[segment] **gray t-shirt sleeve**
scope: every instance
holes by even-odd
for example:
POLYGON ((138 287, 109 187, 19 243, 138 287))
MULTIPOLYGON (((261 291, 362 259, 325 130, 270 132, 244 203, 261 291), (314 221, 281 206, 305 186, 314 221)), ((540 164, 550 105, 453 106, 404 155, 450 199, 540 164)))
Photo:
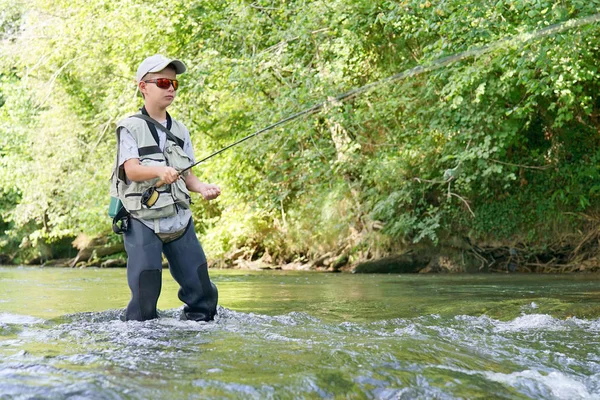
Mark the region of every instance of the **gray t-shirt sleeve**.
POLYGON ((121 127, 120 133, 119 152, 119 166, 123 165, 125 161, 135 158, 140 158, 137 144, 135 140, 129 131, 125 128, 121 127))

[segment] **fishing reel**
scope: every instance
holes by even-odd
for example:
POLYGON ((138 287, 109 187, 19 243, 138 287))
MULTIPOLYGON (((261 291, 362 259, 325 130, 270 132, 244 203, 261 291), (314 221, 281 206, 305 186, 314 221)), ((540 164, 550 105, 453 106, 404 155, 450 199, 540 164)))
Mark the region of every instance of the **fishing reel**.
MULTIPOLYGON (((159 198, 160 193, 157 189, 167 184, 164 181, 160 180, 156 185, 149 188, 142 193, 141 201, 142 205, 147 206, 145 207, 150 208, 155 205, 159 198)), ((178 180, 182 176, 181 174, 186 170, 178 172, 178 180)))
POLYGON ((144 191, 141 198, 141 203, 145 206, 149 208, 151 208, 157 201, 160 195, 160 194, 156 187, 154 186, 153 186, 144 191))

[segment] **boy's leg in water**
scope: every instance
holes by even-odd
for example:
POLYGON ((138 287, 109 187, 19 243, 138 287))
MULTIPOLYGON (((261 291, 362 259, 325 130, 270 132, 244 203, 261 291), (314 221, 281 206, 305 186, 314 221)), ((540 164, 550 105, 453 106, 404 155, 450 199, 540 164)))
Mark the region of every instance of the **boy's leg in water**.
POLYGON ((123 234, 125 247, 128 256, 127 265, 127 277, 132 296, 126 310, 125 319, 142 321, 150 319, 157 318, 157 302, 160 294, 162 281, 162 242, 152 230, 139 221, 131 217, 128 231, 123 234))
POLYGON ((164 244, 164 252, 169 264, 169 271, 180 286, 178 296, 185 304, 182 318, 199 321, 209 321, 215 318, 218 299, 218 292, 216 286, 210 281, 205 254, 196 236, 193 221, 190 221, 183 236, 171 242, 164 244))

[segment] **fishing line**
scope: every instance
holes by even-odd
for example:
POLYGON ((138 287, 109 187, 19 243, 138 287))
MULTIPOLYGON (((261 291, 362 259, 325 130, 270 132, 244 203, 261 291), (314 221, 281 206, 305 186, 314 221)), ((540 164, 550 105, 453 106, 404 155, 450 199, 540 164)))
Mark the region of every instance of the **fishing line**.
POLYGON ((509 44, 525 43, 532 40, 546 37, 582 26, 592 24, 600 21, 600 13, 586 17, 570 20, 560 23, 554 24, 542 29, 529 33, 524 33, 508 38, 502 39, 491 44, 464 51, 453 55, 437 59, 425 65, 419 65, 399 73, 351 90, 338 96, 316 104, 304 110, 300 111, 261 129, 203 158, 185 169, 180 172, 186 171, 235 146, 263 133, 303 116, 309 115, 317 112, 324 108, 326 104, 331 103, 340 102, 373 89, 379 86, 400 80, 436 70, 471 57, 475 57, 492 51, 509 44))

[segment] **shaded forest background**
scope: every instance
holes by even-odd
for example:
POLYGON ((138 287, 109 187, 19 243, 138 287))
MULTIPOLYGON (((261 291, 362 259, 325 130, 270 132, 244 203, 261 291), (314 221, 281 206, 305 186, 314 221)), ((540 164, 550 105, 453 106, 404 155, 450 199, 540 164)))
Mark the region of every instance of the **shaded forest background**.
MULTIPOLYGON (((193 206, 198 233, 210 259, 260 259, 276 263, 313 260, 328 254, 352 263, 396 253, 418 245, 479 249, 478 257, 499 249, 506 254, 530 254, 529 265, 572 264, 577 259, 592 269, 599 267, 600 213, 599 25, 595 23, 527 42, 508 42, 491 51, 430 72, 385 85, 344 102, 331 101, 318 113, 295 121, 233 149, 194 169, 198 176, 223 188, 219 201, 207 203, 197 198, 193 206)), ((67 254, 75 237, 105 237, 111 244, 122 240, 110 232, 108 180, 115 153, 115 122, 140 108, 142 98, 135 95, 135 70, 142 59, 157 52, 182 59, 189 67, 170 113, 189 126, 197 159, 261 128, 336 95, 422 64, 554 24, 599 13, 600 1, 331 0, 327 1, 200 1, 0 0, 0 251, 4 262, 20 263, 67 254)))

